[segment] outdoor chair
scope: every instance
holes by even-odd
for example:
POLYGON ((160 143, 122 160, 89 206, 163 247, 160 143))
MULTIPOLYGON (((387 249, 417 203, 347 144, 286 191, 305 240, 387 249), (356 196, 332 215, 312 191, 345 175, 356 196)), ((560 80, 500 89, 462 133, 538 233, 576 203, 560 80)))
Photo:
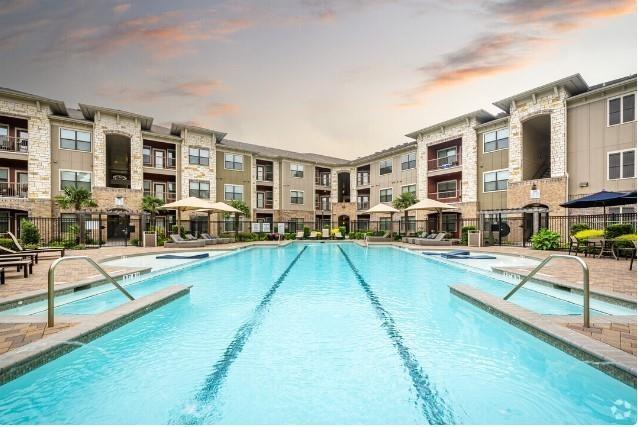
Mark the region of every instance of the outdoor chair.
POLYGON ((197 240, 196 236, 195 238, 191 233, 185 233, 185 240, 192 241, 197 240))
POLYGON ((390 231, 385 231, 385 233, 381 236, 369 236, 368 238, 368 242, 391 242, 390 233, 390 231))
POLYGON ((636 258, 637 254, 636 242, 632 241, 630 242, 632 247, 628 247, 624 248, 625 247, 619 248, 617 246, 616 251, 618 252, 619 256, 628 256, 630 259, 630 263, 629 270, 632 270, 633 268, 634 259, 636 258))
POLYGON ((16 237, 12 232, 5 233, 10 236, 14 243, 18 251, 12 251, 12 253, 19 253, 17 252, 24 253, 28 252, 35 253, 60 253, 60 257, 64 257, 65 253, 65 247, 39 247, 35 249, 24 249, 21 245, 19 241, 16 237))
POLYGON ((8 259, 0 261, 0 267, 16 267, 18 272, 22 270, 24 278, 28 278, 29 274, 32 274, 33 270, 33 262, 29 260, 19 259, 13 259, 15 260, 8 259))
POLYGON ((322 230, 322 236, 321 234, 322 239, 329 239, 330 237, 330 230, 326 228, 325 228, 323 229, 322 230))
MULTIPOLYGON (((38 254, 36 253, 22 252, 24 253, 6 254, 0 254, 0 261, 4 260, 5 259, 30 259, 33 263, 37 264, 38 262, 38 254)), ((1 245, 0 248, 4 248, 1 245)))
POLYGON ((344 239, 344 238, 340 231, 336 231, 338 232, 335 232, 334 237, 336 239, 344 239))
POLYGON ((172 234, 169 236, 172 242, 166 242, 165 245, 166 248, 177 247, 186 247, 188 248, 205 246, 205 240, 187 240, 183 238, 178 234, 172 234))
POLYGON ((4 268, 0 268, 0 284, 5 284, 5 270, 4 268))
POLYGON ((590 246, 587 241, 580 241, 573 236, 569 236, 569 241, 570 239, 568 254, 571 255, 572 250, 577 257, 579 250, 581 250, 583 254, 587 257, 590 246))
POLYGON ((207 233, 200 233, 200 238, 203 239, 206 245, 214 245, 220 243, 217 238, 211 236, 207 233))
POLYGON ((304 235, 304 232, 302 231, 297 231, 295 236, 297 240, 299 240, 303 239, 304 235))
POLYGON ((316 231, 311 231, 313 232, 310 232, 309 238, 312 239, 317 239, 319 235, 320 234, 316 231))

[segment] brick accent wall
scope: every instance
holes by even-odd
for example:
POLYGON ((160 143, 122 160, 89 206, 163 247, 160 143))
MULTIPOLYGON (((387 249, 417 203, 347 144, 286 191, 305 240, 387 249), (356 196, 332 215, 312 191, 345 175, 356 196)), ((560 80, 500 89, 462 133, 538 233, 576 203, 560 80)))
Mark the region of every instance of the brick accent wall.
POLYGON ((556 90, 526 101, 513 103, 510 110, 509 164, 510 182, 522 182, 523 144, 523 122, 529 119, 542 114, 550 114, 551 131, 550 143, 551 161, 551 177, 560 177, 565 175, 567 169, 566 164, 567 147, 566 134, 566 100, 568 93, 561 87, 556 90))
POLYGON ((141 205, 143 196, 143 192, 142 190, 105 187, 93 187, 92 194, 98 205, 98 210, 103 211, 114 208, 120 208, 123 206, 117 206, 114 200, 118 197, 122 197, 124 202, 123 207, 135 212, 141 211, 141 205))
POLYGON ((187 129, 182 132, 183 144, 181 152, 181 175, 182 191, 181 198, 185 198, 189 197, 189 180, 206 180, 210 182, 210 200, 216 201, 216 178, 215 174, 216 162, 216 158, 215 139, 213 135, 200 133, 187 129), (209 166, 193 165, 189 164, 189 147, 209 148, 209 166))
POLYGON ((537 203, 547 205, 551 215, 567 215, 567 209, 558 206, 567 199, 567 177, 560 177, 556 178, 550 178, 517 182, 509 182, 507 193, 507 208, 521 208, 527 205, 537 203), (535 184, 540 193, 540 199, 530 199, 530 191, 535 184))
POLYGON ((143 160, 142 156, 143 140, 141 132, 141 126, 138 120, 129 118, 102 113, 98 111, 95 116, 94 121, 93 141, 92 145, 93 155, 93 172, 92 179, 94 187, 106 187, 106 143, 107 135, 112 134, 121 135, 130 138, 130 145, 131 189, 142 190, 143 186, 143 160))
POLYGON ((314 223, 315 217, 314 211, 289 210, 279 210, 279 221, 283 222, 287 222, 294 218, 303 218, 305 223, 314 223))
POLYGON ((356 210, 356 202, 351 202, 349 203, 332 203, 331 220, 333 224, 337 224, 338 220, 341 215, 347 215, 350 219, 351 222, 357 219, 356 210))
POLYGON ((49 199, 35 199, 13 198, 1 198, 1 207, 5 209, 12 209, 26 211, 30 217, 49 217, 53 215, 53 208, 54 202, 49 199))

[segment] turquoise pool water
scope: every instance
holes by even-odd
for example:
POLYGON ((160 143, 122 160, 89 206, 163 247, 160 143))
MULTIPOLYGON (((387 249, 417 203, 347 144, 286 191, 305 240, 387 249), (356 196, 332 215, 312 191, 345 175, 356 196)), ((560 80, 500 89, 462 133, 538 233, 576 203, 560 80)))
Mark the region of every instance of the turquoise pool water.
MULTIPOLYGON (((483 276, 389 248, 364 249, 352 244, 294 244, 281 249, 256 248, 143 281, 129 288, 137 296, 170 284, 193 284, 191 293, 15 380, 0 388, 0 422, 7 424, 67 424, 298 423, 328 424, 369 423, 417 424, 430 423, 577 424, 636 423, 636 391, 614 379, 451 295, 447 285, 464 283, 501 295, 511 286, 483 276)), ((512 300, 544 313, 580 313, 579 306, 523 289, 512 300)), ((63 306, 68 313, 97 312, 122 302, 118 294, 111 292, 63 306)))

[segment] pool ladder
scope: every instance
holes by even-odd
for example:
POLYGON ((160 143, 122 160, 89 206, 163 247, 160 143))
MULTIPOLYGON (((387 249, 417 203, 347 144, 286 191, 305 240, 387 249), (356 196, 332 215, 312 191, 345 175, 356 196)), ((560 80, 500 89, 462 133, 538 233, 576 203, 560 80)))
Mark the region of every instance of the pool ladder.
POLYGON ((67 257, 60 258, 56 260, 50 265, 48 273, 48 327, 54 327, 54 294, 55 274, 55 270, 62 262, 72 260, 85 260, 97 270, 118 289, 130 300, 135 300, 135 298, 127 291, 110 275, 92 259, 87 256, 65 256, 67 257))
POLYGON ((580 258, 576 256, 560 254, 553 254, 545 258, 542 262, 520 281, 520 283, 513 288, 503 299, 507 300, 526 283, 539 271, 552 260, 558 258, 571 259, 576 261, 581 265, 583 272, 583 323, 584 327, 589 328, 590 326, 590 299, 589 276, 589 269, 586 263, 580 258))

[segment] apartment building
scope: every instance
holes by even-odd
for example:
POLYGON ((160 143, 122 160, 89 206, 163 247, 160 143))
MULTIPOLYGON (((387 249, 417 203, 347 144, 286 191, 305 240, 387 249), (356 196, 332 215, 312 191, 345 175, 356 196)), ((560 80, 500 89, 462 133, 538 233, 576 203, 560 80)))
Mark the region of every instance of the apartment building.
MULTIPOLYGON (((389 216, 365 214, 368 208, 378 203, 389 203, 402 192, 414 192, 418 199, 430 198, 454 205, 458 209, 441 214, 445 230, 458 235, 462 218, 481 218, 486 222, 499 215, 524 217, 530 233, 542 226, 550 215, 572 214, 559 206, 563 201, 602 190, 627 191, 636 189, 636 166, 635 75, 589 87, 578 73, 528 90, 493 103, 501 112, 495 115, 480 109, 406 134, 412 141, 352 160, 272 148, 227 139, 223 132, 176 122, 167 127, 155 125, 151 117, 122 110, 84 104, 72 109, 65 102, 0 87, 0 231, 17 228, 21 218, 75 216, 74 211, 62 210, 51 200, 69 185, 90 189, 99 206, 92 210, 105 216, 108 238, 117 238, 128 219, 140 215, 143 195, 154 195, 167 202, 191 196, 220 201, 243 200, 249 208, 251 221, 315 224, 318 229, 326 224, 365 227, 369 221, 389 221, 389 216)), ((426 218, 424 213, 410 214, 410 221, 426 218)), ((205 220, 201 213, 187 213, 194 220, 205 220)), ((614 209, 618 212, 636 211, 633 206, 614 209)))

